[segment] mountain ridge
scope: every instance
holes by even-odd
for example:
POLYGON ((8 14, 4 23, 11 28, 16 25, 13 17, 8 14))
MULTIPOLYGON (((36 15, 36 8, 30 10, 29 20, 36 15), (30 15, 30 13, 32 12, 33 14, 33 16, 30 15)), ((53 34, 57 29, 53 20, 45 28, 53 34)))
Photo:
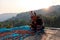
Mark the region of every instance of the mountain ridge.
MULTIPOLYGON (((9 14, 6 14, 7 13, 0 15, 0 21, 10 20, 9 19, 14 20, 14 19, 24 19, 24 20, 30 20, 30 14, 29 14, 29 11, 27 12, 18 13, 17 15, 16 13, 9 13, 9 14), (4 17, 2 15, 4 15, 4 17), (7 16, 5 17, 5 15, 7 16), (3 19, 2 19, 3 18, 3 19)), ((51 6, 47 11, 43 9, 39 9, 39 10, 34 10, 37 13, 38 16, 40 14, 44 15, 44 16, 60 16, 60 11, 59 10, 60 10, 60 5, 51 6)))

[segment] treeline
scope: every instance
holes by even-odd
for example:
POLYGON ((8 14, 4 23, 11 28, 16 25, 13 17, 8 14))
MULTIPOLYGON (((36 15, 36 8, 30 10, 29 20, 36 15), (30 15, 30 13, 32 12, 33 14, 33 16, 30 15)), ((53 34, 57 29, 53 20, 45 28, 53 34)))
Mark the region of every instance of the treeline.
POLYGON ((50 27, 56 27, 60 28, 60 16, 43 16, 43 18, 45 26, 50 27))
POLYGON ((22 19, 20 20, 9 20, 2 22, 0 22, 0 28, 4 28, 4 27, 8 28, 15 27, 19 27, 20 26, 29 24, 29 23, 22 19))
MULTIPOLYGON (((7 27, 5 28, 17 27, 24 25, 29 25, 31 21, 27 22, 26 20, 22 19, 18 20, 16 19, 14 20, 7 20, 3 22, 0 22, 0 28, 7 27)), ((44 25, 47 27, 60 27, 60 16, 43 16, 40 14, 39 16, 43 18, 44 22, 44 25)))

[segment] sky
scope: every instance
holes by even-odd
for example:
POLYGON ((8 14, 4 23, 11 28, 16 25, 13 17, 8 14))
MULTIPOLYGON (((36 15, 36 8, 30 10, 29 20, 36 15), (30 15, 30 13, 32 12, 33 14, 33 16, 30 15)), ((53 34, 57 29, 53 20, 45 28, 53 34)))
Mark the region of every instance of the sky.
POLYGON ((17 13, 29 11, 34 10, 42 9, 43 8, 47 8, 53 5, 60 5, 60 0, 0 0, 0 14, 5 13, 17 13))

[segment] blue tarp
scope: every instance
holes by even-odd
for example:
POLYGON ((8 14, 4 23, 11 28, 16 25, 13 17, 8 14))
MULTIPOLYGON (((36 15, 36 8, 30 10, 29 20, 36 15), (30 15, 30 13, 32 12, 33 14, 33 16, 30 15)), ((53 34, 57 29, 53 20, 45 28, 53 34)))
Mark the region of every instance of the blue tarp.
POLYGON ((11 30, 31 30, 30 27, 31 26, 26 25, 24 26, 17 27, 11 28, 9 29, 11 30))
MULTIPOLYGON (((9 28, 0 28, 0 33, 5 32, 7 32, 15 30, 26 30, 31 31, 30 26, 26 25, 24 26, 17 27, 9 28)), ((25 35, 13 33, 9 35, 7 35, 1 38, 1 40, 4 40, 6 38, 10 38, 11 36, 14 37, 20 36, 20 40, 21 40, 31 35, 29 34, 25 34, 25 35)))
POLYGON ((6 28, 0 28, 0 33, 5 32, 10 32, 10 30, 6 28))
POLYGON ((17 27, 9 28, 0 28, 0 33, 5 32, 9 32, 15 30, 29 30, 30 32, 31 28, 30 30, 30 26, 26 25, 24 26, 17 27))

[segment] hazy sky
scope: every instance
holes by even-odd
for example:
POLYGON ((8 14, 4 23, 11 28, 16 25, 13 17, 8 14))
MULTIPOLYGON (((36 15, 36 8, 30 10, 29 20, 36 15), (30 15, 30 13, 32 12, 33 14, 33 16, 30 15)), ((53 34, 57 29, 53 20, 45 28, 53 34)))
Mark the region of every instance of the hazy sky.
POLYGON ((39 9, 44 8, 48 8, 49 6, 56 5, 60 5, 60 0, 0 0, 0 14, 5 13, 17 13, 27 11, 39 9))

